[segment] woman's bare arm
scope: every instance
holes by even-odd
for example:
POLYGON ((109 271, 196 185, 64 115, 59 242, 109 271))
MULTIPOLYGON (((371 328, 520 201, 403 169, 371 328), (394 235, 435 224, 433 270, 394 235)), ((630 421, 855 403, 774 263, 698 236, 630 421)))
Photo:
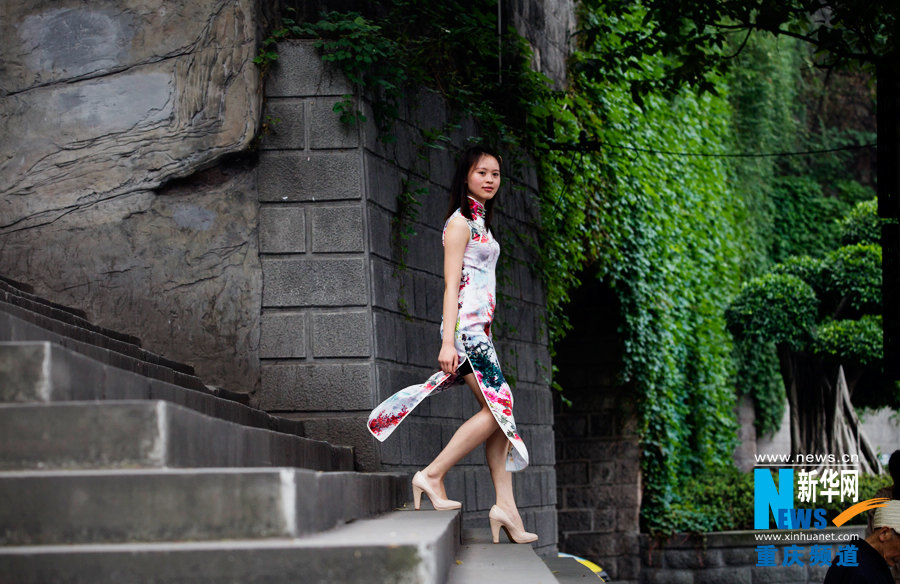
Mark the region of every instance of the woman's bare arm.
POLYGON ((456 217, 448 224, 444 236, 444 278, 445 286, 443 298, 443 330, 442 343, 438 359, 442 371, 453 374, 459 363, 459 359, 455 346, 455 328, 458 316, 458 301, 464 251, 471 235, 468 225, 462 217, 456 217))

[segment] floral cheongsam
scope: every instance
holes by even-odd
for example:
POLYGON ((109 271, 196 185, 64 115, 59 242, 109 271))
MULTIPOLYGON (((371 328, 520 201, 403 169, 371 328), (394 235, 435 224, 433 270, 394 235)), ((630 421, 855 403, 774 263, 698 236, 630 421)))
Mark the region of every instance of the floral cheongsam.
MULTIPOLYGON (((484 223, 484 206, 470 198, 473 220, 467 220, 458 208, 445 223, 444 233, 449 222, 459 216, 467 222, 471 235, 464 252, 458 299, 459 308, 455 331, 455 344, 461 365, 468 360, 482 393, 496 420, 507 436, 511 445, 506 464, 507 471, 523 470, 528 464, 528 452, 517 430, 512 412, 513 398, 509 387, 502 373, 492 341, 490 327, 494 317, 496 285, 495 269, 499 255, 499 245, 484 223)), ((404 388, 388 398, 374 409, 368 419, 368 429, 379 441, 384 441, 407 415, 425 398, 463 381, 460 375, 437 372, 424 383, 404 388)))

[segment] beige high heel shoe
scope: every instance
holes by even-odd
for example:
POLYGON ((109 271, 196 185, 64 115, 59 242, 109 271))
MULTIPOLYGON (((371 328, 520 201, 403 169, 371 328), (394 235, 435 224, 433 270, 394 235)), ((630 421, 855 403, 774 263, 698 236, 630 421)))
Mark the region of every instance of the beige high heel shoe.
POLYGON ((501 526, 505 530, 509 539, 516 543, 520 544, 531 543, 538 540, 538 535, 533 533, 527 532, 515 526, 512 521, 504 511, 495 504, 489 512, 489 517, 491 528, 493 543, 499 543, 499 534, 501 526))
POLYGON ((420 510, 421 493, 425 492, 431 502, 434 509, 438 511, 459 509, 462 507, 460 502, 442 498, 432 491, 420 471, 414 475, 412 482, 412 487, 414 498, 414 504, 415 510, 420 510))

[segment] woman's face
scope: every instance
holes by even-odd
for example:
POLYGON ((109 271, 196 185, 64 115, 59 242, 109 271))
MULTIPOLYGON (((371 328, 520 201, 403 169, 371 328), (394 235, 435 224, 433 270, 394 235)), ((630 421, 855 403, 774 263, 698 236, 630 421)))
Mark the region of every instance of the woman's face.
POLYGON ((467 179, 467 187, 470 195, 483 204, 495 195, 500 185, 501 180, 499 162, 492 156, 484 154, 473 166, 470 170, 467 179))

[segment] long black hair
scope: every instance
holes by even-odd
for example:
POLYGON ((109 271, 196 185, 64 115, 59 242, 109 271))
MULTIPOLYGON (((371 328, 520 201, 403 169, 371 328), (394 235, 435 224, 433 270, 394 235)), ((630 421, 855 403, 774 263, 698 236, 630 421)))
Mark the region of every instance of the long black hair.
MULTIPOLYGON (((460 157, 451 185, 449 196, 449 204, 446 218, 449 218, 458 207, 461 211, 462 215, 470 220, 473 218, 468 195, 467 179, 471 170, 480 160, 485 155, 493 157, 502 168, 502 157, 492 149, 483 145, 468 147, 460 157)), ((485 226, 489 230, 491 222, 496 195, 485 203, 485 226)))

